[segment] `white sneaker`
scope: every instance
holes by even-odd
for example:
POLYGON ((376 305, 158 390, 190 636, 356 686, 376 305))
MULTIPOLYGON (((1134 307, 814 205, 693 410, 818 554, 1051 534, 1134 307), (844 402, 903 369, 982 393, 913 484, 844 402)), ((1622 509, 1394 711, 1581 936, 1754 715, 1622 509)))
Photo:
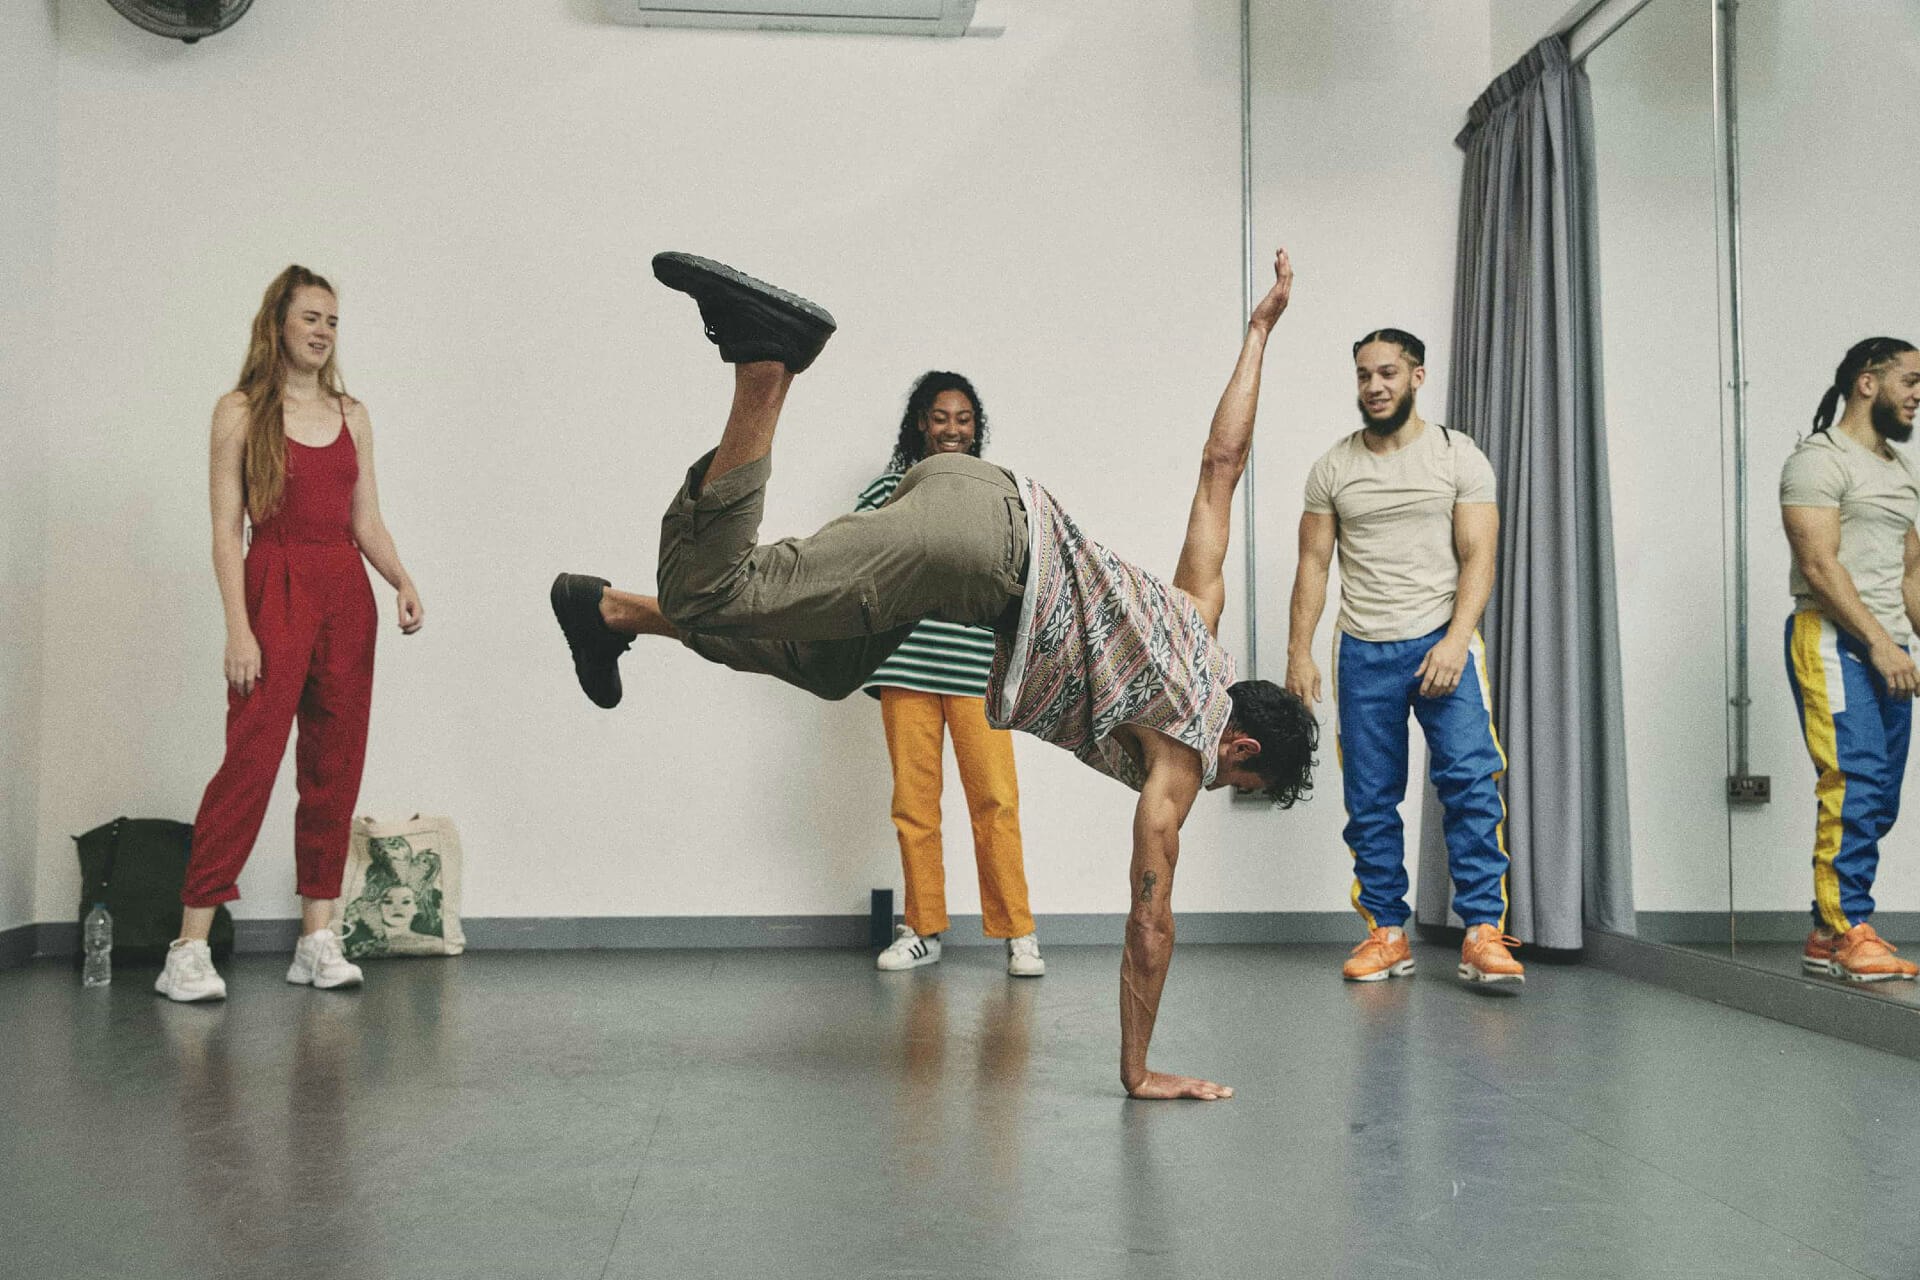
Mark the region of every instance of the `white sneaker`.
POLYGON ((225 999, 227 993, 224 981, 218 974, 213 964, 208 943, 200 940, 177 939, 169 945, 164 967, 155 984, 155 991, 176 1002, 193 1002, 225 999))
POLYGON ((1007 940, 1008 958, 1007 971, 1010 976, 1037 977, 1045 974, 1045 963, 1040 955, 1036 932, 1007 940))
POLYGON ((921 938, 909 927, 903 924, 895 927, 895 941, 879 954, 875 966, 882 971, 898 971, 935 963, 940 960, 942 945, 937 935, 921 938))
POLYGON ((363 980, 362 970, 345 959, 338 936, 330 929, 324 928, 300 939, 295 950, 293 962, 287 974, 287 982, 327 989, 360 985, 363 980))

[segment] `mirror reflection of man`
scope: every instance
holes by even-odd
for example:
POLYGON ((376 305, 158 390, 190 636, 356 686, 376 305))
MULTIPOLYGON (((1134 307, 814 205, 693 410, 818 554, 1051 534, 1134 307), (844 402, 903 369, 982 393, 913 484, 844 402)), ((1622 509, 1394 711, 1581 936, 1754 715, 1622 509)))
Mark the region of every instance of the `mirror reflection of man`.
POLYGON ((1914 523, 1920 508, 1920 468, 1896 445, 1910 440, 1920 399, 1920 351, 1901 339, 1876 337, 1849 349, 1814 415, 1812 433, 1797 445, 1783 468, 1779 491, 1783 521, 1792 554, 1791 588, 1797 605, 1786 626, 1786 662, 1807 748, 1817 771, 1813 927, 1802 950, 1805 970, 1859 982, 1913 980, 1920 968, 1896 955, 1870 924, 1880 843, 1896 819, 1920 674, 1909 652, 1914 628, 1920 626, 1920 538, 1914 523))
POLYGON ((1356 866, 1352 902, 1370 930, 1342 969, 1347 980, 1369 982, 1412 973, 1401 805, 1408 782, 1408 715, 1418 719, 1428 742, 1431 776, 1443 806, 1455 911, 1467 926, 1458 972, 1468 982, 1524 982, 1504 929, 1507 910, 1504 805, 1497 784, 1507 765, 1494 730, 1483 643, 1476 630, 1493 586, 1498 528, 1495 477, 1485 456, 1466 436, 1420 417, 1416 393, 1425 380, 1424 343, 1409 332, 1382 328, 1354 343, 1360 429, 1337 443, 1310 471, 1300 528, 1286 687, 1302 698, 1319 700, 1322 677, 1311 655, 1336 545, 1341 565, 1341 604, 1334 647, 1334 687, 1348 823, 1344 834, 1356 866))

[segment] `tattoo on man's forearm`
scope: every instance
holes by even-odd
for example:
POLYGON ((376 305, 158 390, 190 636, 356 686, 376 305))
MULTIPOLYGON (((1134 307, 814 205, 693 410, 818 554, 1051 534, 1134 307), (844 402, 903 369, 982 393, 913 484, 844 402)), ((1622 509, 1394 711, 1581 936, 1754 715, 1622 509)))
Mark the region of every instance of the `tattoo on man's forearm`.
POLYGON ((1140 895, 1140 902, 1149 902, 1153 900, 1154 889, 1157 882, 1157 874, 1151 870, 1143 874, 1140 895))

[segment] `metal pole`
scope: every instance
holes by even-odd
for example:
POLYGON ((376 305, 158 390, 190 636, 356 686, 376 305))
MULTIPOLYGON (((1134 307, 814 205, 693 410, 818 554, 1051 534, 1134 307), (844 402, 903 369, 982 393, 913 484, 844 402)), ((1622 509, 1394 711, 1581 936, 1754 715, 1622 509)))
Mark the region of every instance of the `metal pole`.
MULTIPOLYGON (((1243 327, 1250 317, 1254 294, 1251 0, 1241 0, 1241 62, 1242 220, 1243 304, 1240 312, 1243 327)), ((1250 444, 1246 469, 1243 478, 1243 530, 1246 547, 1245 574, 1247 637, 1243 678, 1257 679, 1259 650, 1258 567, 1256 544, 1256 469, 1254 449, 1250 444)))
POLYGON ((1558 30, 1565 38, 1570 59, 1576 62, 1583 60, 1648 4, 1651 0, 1597 0, 1576 21, 1558 30))
POLYGON ((1732 708, 1733 770, 1737 779, 1749 775, 1750 678, 1749 671, 1747 392, 1744 349, 1740 174, 1739 162, 1736 35, 1737 0, 1719 0, 1723 34, 1719 45, 1722 106, 1721 119, 1728 209, 1727 236, 1734 507, 1733 550, 1733 610, 1734 654, 1730 703, 1732 708))

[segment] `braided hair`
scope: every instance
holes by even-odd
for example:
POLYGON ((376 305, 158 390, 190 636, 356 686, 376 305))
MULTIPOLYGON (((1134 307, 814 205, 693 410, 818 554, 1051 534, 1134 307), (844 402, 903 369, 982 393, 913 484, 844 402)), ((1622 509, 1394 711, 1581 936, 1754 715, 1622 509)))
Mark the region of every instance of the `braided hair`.
POLYGON ((1851 347, 1836 369, 1833 383, 1824 394, 1813 417, 1812 428, 1814 433, 1826 432, 1832 425, 1842 402, 1851 395, 1854 384, 1863 373, 1876 373, 1888 366, 1900 354, 1917 350, 1913 344, 1901 339, 1882 336, 1865 339, 1851 347))
POLYGON ((1399 346, 1414 368, 1424 367, 1425 345, 1421 339, 1407 331, 1391 327, 1375 329, 1353 343, 1352 354, 1356 358, 1363 347, 1376 341, 1387 342, 1399 346))
POLYGON ((958 391, 967 397, 974 411, 974 439, 967 452, 976 457, 981 457, 988 433, 987 413, 970 381, 959 373, 935 370, 925 373, 914 383, 906 403, 890 465, 892 471, 903 472, 922 459, 925 452, 924 422, 938 396, 945 391, 958 391))

